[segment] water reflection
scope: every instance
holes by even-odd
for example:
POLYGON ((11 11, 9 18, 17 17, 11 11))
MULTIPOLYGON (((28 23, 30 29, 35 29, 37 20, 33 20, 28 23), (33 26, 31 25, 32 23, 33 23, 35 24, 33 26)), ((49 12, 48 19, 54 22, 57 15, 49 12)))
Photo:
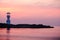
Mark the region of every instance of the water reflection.
POLYGON ((8 30, 5 28, 1 29, 0 32, 0 40, 60 40, 60 27, 55 27, 57 28, 49 29, 45 29, 47 28, 41 29, 32 29, 26 28, 28 29, 24 28, 18 28, 20 29, 16 28, 12 28, 9 30, 8 30))
POLYGON ((10 40, 10 30, 7 30, 7 35, 6 38, 7 36, 6 40, 10 40))

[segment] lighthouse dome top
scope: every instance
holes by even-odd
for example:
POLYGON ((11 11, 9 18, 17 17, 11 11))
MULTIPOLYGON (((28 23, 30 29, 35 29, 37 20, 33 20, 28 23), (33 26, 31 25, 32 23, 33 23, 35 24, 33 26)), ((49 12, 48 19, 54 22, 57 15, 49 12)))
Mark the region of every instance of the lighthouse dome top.
POLYGON ((7 12, 7 14, 10 14, 10 12, 7 12))

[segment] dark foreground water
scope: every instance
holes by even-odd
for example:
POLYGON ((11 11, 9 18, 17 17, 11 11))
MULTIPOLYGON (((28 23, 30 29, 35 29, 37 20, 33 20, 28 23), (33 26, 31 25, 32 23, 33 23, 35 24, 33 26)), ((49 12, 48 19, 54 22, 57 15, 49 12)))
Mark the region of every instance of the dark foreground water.
POLYGON ((60 40, 60 27, 56 27, 54 28, 43 28, 37 29, 33 29, 29 28, 31 29, 27 28, 11 28, 10 31, 7 31, 5 27, 5 29, 1 29, 0 27, 0 40, 60 40))

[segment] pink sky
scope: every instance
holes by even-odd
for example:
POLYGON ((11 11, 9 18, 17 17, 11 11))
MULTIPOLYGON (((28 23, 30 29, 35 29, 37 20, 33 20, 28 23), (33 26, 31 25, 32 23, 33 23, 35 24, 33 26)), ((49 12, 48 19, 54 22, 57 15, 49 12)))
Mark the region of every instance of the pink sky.
POLYGON ((21 0, 23 1, 19 0, 0 0, 0 22, 5 22, 6 20, 6 13, 9 12, 11 13, 11 23, 13 24, 17 24, 21 23, 19 24, 23 23, 24 25, 24 23, 28 24, 26 23, 33 24, 41 24, 54 25, 60 25, 60 0, 21 0))

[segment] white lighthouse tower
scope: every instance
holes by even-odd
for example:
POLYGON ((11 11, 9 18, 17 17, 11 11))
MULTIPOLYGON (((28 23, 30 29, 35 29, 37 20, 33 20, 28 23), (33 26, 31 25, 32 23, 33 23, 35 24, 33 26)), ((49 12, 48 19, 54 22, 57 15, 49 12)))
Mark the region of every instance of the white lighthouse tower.
POLYGON ((7 12, 7 18, 6 23, 9 24, 10 24, 10 12, 7 12))

